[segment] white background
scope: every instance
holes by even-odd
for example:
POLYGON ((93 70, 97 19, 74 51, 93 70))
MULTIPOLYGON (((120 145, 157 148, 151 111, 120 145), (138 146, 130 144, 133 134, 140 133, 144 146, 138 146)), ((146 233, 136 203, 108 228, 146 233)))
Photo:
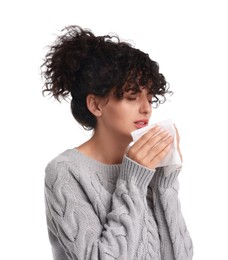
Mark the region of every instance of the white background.
POLYGON ((100 35, 114 32, 124 39, 132 42, 160 64, 161 71, 166 77, 174 94, 167 103, 155 110, 152 120, 156 121, 167 118, 172 118, 178 127, 181 135, 181 145, 184 158, 184 166, 180 178, 180 195, 182 210, 194 243, 194 260, 228 259, 227 241, 228 227, 227 199, 228 201, 227 183, 227 107, 228 43, 227 32, 228 19, 226 1, 186 1, 182 0, 150 1, 117 0, 113 1, 68 1, 47 0, 31 1, 26 0, 14 1, 1 1, 0 12, 0 87, 1 139, 0 216, 0 255, 1 259, 45 260, 52 259, 50 246, 47 235, 44 208, 43 187, 44 169, 48 161, 61 152, 78 145, 89 137, 77 124, 70 112, 69 102, 60 104, 52 99, 44 98, 41 94, 42 83, 39 69, 46 51, 45 46, 53 42, 57 33, 66 25, 77 24, 84 28, 90 28, 95 34, 100 35))

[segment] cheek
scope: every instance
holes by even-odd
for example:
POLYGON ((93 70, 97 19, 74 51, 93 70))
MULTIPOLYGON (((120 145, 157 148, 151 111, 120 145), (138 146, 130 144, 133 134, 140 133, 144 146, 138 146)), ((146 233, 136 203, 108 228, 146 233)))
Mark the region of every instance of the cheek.
POLYGON ((112 107, 107 108, 104 112, 103 115, 103 117, 107 123, 112 124, 113 122, 120 121, 123 117, 122 113, 121 112, 121 107, 120 109, 117 105, 116 108, 112 106, 112 107))
POLYGON ((118 102, 112 102, 108 103, 108 105, 105 112, 107 117, 111 120, 121 120, 128 118, 133 114, 135 114, 137 110, 137 106, 132 104, 133 103, 127 102, 125 101, 127 100, 122 100, 118 102))

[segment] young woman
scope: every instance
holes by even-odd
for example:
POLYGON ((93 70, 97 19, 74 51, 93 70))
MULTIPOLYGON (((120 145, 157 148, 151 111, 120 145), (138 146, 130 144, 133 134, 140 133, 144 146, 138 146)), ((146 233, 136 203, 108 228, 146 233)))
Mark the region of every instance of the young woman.
POLYGON ((186 227, 180 208, 178 197, 178 176, 180 168, 174 170, 169 176, 165 177, 162 167, 156 167, 167 154, 173 141, 173 137, 158 127, 154 127, 136 142, 129 147, 132 141, 131 132, 148 124, 152 111, 152 102, 156 105, 165 101, 165 95, 170 93, 165 78, 159 71, 158 64, 152 60, 148 55, 126 43, 121 41, 117 36, 96 36, 89 30, 84 30, 77 26, 66 27, 64 32, 49 49, 42 67, 45 80, 43 93, 51 94, 56 99, 71 97, 71 110, 74 117, 85 129, 93 129, 93 135, 89 140, 78 147, 71 148, 60 154, 47 165, 45 179, 45 191, 47 222, 50 242, 52 246, 54 260, 78 259, 83 260, 89 259, 100 260, 118 259, 185 260, 192 260, 192 242, 186 227))

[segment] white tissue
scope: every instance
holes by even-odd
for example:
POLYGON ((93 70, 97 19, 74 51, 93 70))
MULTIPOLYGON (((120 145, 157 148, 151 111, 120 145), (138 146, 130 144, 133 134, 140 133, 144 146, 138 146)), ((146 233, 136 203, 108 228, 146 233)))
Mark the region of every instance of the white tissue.
POLYGON ((171 119, 166 119, 168 120, 161 121, 136 130, 131 133, 134 142, 136 142, 138 139, 152 128, 156 126, 160 126, 162 130, 167 130, 174 138, 174 140, 169 152, 162 160, 157 167, 164 167, 164 174, 166 177, 172 172, 177 169, 181 167, 182 164, 180 156, 177 148, 176 131, 173 123, 171 119))

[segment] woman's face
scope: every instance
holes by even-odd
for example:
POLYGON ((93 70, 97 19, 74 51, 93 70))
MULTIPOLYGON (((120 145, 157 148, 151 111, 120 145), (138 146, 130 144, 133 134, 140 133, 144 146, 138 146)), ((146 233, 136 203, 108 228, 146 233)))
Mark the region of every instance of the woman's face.
POLYGON ((98 121, 98 128, 102 126, 106 133, 109 133, 120 139, 124 138, 128 138, 130 142, 132 139, 130 133, 135 130, 144 127, 148 125, 148 122, 151 116, 152 110, 152 105, 151 107, 152 99, 152 95, 148 93, 147 88, 142 88, 140 92, 134 94, 132 91, 124 92, 123 99, 119 100, 111 94, 109 97, 108 102, 102 106, 102 115, 98 121))

